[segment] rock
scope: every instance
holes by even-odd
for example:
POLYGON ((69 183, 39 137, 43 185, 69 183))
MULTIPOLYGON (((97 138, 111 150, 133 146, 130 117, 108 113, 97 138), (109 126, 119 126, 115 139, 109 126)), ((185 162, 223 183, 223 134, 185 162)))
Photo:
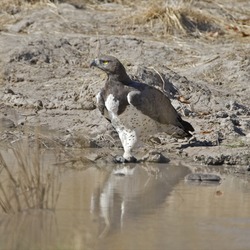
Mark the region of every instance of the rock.
POLYGON ((4 90, 4 94, 8 94, 15 95, 14 91, 12 89, 8 88, 4 90))
POLYGON ((227 118, 229 116, 227 112, 223 111, 219 111, 217 112, 215 117, 218 118, 227 118))
POLYGON ((43 102, 40 100, 38 100, 34 103, 34 107, 35 106, 37 110, 39 110, 43 109, 43 102))
POLYGON ((196 173, 192 173, 192 174, 187 175, 185 179, 188 181, 205 182, 219 182, 221 181, 221 177, 217 175, 213 174, 196 173))
POLYGON ((168 163, 169 161, 169 159, 165 157, 162 153, 155 151, 151 151, 149 152, 145 155, 142 157, 141 161, 151 162, 158 163, 168 163))

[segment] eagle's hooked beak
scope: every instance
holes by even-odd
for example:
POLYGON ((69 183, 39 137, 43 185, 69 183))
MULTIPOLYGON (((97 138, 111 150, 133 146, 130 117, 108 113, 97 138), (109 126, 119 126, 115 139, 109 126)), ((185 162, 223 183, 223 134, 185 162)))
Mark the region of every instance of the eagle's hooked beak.
POLYGON ((97 59, 95 59, 91 62, 90 67, 94 67, 98 66, 98 64, 99 60, 97 59))

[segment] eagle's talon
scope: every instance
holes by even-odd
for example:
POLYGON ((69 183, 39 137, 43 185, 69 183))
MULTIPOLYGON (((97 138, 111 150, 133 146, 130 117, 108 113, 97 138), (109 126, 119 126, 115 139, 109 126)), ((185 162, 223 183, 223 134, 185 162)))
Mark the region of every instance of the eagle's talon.
POLYGON ((120 164, 125 163, 136 163, 138 162, 136 158, 132 156, 128 159, 126 159, 122 156, 115 156, 113 160, 115 164, 116 163, 120 164))

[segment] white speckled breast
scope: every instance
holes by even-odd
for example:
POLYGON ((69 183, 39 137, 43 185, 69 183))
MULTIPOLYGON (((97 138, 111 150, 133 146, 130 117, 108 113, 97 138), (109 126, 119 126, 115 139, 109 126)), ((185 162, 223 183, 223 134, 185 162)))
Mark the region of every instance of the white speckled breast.
POLYGON ((137 141, 139 137, 144 143, 151 136, 159 132, 160 132, 161 128, 160 124, 156 122, 147 116, 144 115, 132 105, 128 105, 123 113, 118 116, 117 114, 119 105, 119 100, 116 101, 113 95, 110 94, 105 101, 105 105, 109 113, 112 124, 116 129, 121 139, 121 141, 124 133, 128 136, 130 135, 137 141))
POLYGON ((107 98, 105 102, 105 105, 107 109, 109 112, 111 120, 116 117, 117 117, 118 110, 119 106, 119 102, 117 99, 117 102, 112 94, 110 94, 107 98))

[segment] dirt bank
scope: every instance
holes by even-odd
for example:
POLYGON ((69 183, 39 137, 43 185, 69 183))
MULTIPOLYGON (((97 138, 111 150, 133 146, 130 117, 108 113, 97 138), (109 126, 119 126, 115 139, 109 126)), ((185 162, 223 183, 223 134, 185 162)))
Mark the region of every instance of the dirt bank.
POLYGON ((59 145, 82 148, 91 147, 104 147, 111 155, 120 145, 119 140, 106 120, 102 118, 95 105, 95 95, 103 85, 105 77, 101 72, 89 68, 89 64, 99 53, 110 54, 119 58, 125 65, 129 74, 134 78, 160 88, 172 99, 172 103, 178 110, 195 128, 195 140, 189 142, 177 141, 167 136, 158 135, 160 143, 147 147, 161 152, 168 157, 180 158, 199 162, 209 165, 242 165, 246 172, 250 164, 250 98, 250 27, 248 1, 223 1, 223 6, 217 1, 186 4, 181 2, 174 5, 159 3, 155 6, 138 2, 137 7, 127 0, 123 3, 95 3, 83 4, 78 1, 69 1, 69 3, 59 3, 35 4, 13 10, 13 6, 0 11, 1 32, 0 37, 0 66, 1 125, 0 138, 2 143, 16 142, 26 133, 32 138, 36 132, 46 147, 51 147, 51 140, 59 145), (40 127, 35 133, 35 127, 40 127))

